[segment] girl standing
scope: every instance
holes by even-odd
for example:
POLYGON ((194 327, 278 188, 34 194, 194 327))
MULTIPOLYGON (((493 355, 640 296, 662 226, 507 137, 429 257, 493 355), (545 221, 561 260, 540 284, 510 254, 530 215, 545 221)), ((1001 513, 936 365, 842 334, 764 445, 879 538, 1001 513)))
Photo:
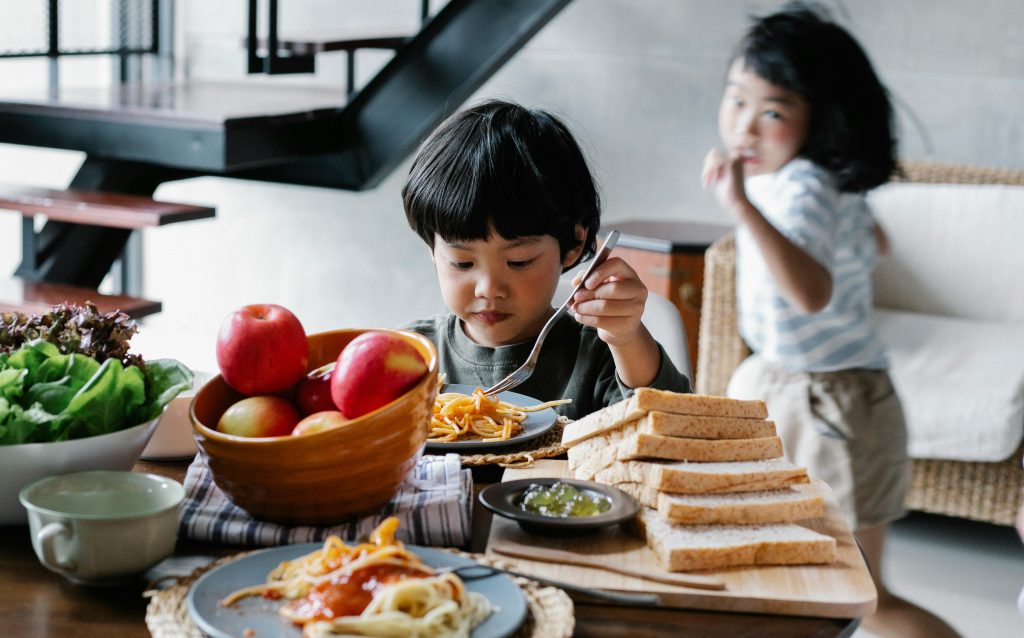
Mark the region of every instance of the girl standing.
POLYGON ((848 32, 799 4, 755 21, 741 42, 728 72, 727 85, 719 113, 719 130, 725 148, 712 150, 704 162, 703 183, 740 223, 736 234, 739 331, 754 352, 735 372, 727 392, 733 397, 765 400, 783 439, 786 456, 831 486, 866 555, 878 592, 878 609, 863 625, 880 636, 957 636, 956 632, 937 616, 887 591, 881 574, 883 545, 888 524, 903 516, 909 471, 906 428, 900 404, 889 377, 885 353, 872 324, 872 272, 885 240, 863 198, 865 192, 888 181, 895 168, 895 141, 889 97, 863 50, 848 32))

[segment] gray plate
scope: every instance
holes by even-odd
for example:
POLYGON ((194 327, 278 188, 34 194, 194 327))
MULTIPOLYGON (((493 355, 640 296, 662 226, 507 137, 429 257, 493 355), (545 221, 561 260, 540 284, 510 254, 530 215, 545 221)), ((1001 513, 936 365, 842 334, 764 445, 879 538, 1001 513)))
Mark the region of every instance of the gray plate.
MULTIPOLYGON (((188 594, 188 609, 201 631, 216 638, 235 638, 243 636, 248 629, 255 630, 255 636, 293 638, 301 638, 302 630, 280 616, 277 611, 286 601, 252 597, 244 598, 231 607, 221 607, 219 602, 237 589, 265 582, 268 573, 280 563, 322 548, 322 542, 282 546, 257 552, 221 566, 205 574, 194 583, 188 594)), ((515 632, 526 617, 527 606, 524 594, 510 578, 502 573, 485 578, 466 582, 467 589, 485 595, 496 609, 492 614, 472 631, 472 638, 504 638, 515 632)), ((406 548, 415 553, 427 564, 436 567, 469 565, 475 561, 437 550, 410 545, 406 548)))
MULTIPOLYGON (((437 443, 426 442, 425 451, 431 453, 461 453, 499 450, 515 446, 540 437, 549 431, 557 422, 557 414, 551 407, 540 411, 527 413, 527 418, 522 424, 523 430, 520 434, 505 441, 491 442, 471 440, 437 443)), ((543 403, 540 400, 513 392, 500 392, 498 398, 511 404, 526 407, 543 403)), ((445 384, 440 393, 453 392, 471 395, 477 386, 460 384, 445 384)))

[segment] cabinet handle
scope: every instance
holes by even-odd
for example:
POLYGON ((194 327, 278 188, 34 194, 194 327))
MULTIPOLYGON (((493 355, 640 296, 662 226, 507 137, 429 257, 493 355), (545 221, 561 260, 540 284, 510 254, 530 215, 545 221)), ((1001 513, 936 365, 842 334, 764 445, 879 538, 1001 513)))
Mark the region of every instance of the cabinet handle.
POLYGON ((688 311, 699 314, 701 309, 702 302, 700 289, 692 283, 683 283, 678 288, 680 304, 684 306, 688 311))

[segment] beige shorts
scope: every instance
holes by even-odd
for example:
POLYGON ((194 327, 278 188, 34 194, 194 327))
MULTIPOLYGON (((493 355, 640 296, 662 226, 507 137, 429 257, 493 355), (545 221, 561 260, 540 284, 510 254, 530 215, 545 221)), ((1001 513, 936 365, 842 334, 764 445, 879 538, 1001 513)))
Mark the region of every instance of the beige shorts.
POLYGON ((743 362, 733 375, 727 393, 732 398, 761 399, 766 402, 770 419, 775 420, 787 459, 808 469, 809 474, 828 483, 836 494, 841 509, 854 530, 886 524, 905 515, 904 501, 909 483, 910 462, 907 453, 907 431, 900 403, 887 371, 858 369, 833 372, 788 372, 754 355, 743 362))

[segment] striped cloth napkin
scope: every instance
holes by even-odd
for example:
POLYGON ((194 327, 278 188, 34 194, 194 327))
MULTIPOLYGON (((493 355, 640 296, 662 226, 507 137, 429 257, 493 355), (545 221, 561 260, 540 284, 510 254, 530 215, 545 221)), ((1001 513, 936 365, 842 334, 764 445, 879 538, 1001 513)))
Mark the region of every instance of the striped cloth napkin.
POLYGON ((226 544, 249 546, 273 546, 295 543, 323 541, 327 535, 334 534, 349 542, 364 538, 387 516, 396 516, 401 520, 396 535, 401 540, 415 545, 461 547, 469 545, 473 486, 470 469, 461 469, 460 457, 456 454, 441 456, 423 456, 392 499, 374 514, 331 526, 290 526, 259 520, 232 503, 214 483, 200 452, 189 467, 185 479, 186 498, 180 509, 179 537, 226 544))

